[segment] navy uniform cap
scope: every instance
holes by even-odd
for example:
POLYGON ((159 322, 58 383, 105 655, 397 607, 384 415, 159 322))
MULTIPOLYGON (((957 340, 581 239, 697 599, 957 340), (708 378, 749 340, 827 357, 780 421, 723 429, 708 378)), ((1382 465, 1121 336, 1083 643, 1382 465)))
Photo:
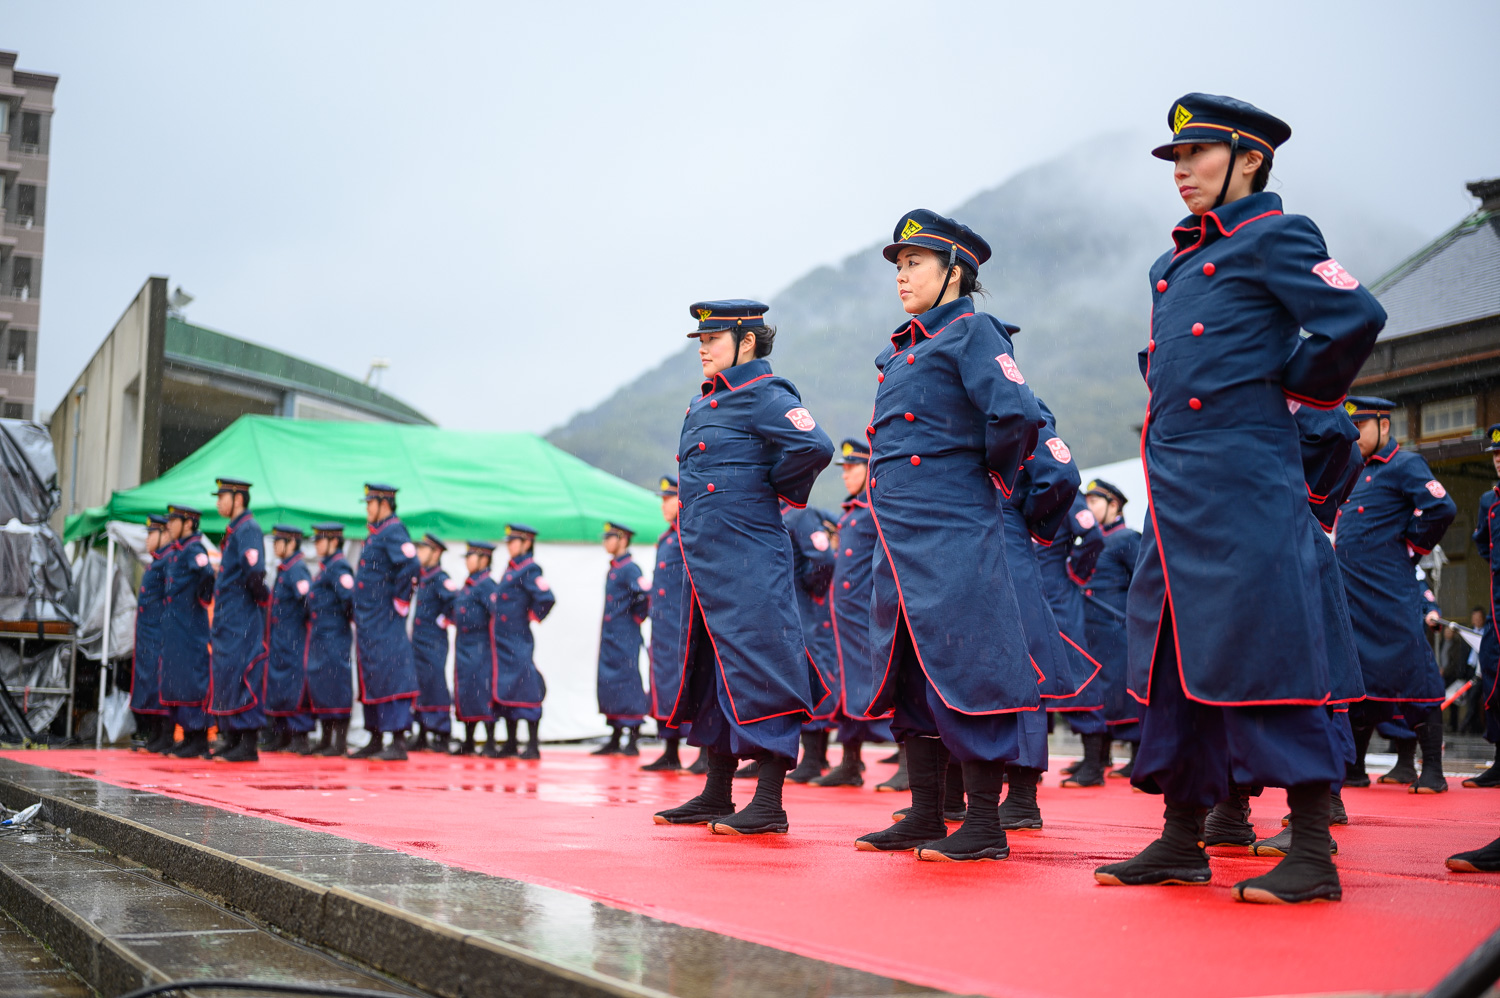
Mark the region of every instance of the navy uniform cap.
POLYGON ((679 493, 679 487, 677 479, 671 476, 663 476, 659 479, 658 488, 656 494, 663 497, 676 497, 679 493))
POLYGON ((1492 451, 1500 451, 1500 424, 1492 424, 1487 431, 1488 449, 1492 451))
POLYGON ((216 491, 211 495, 218 495, 226 492, 248 494, 252 484, 248 481, 232 478, 216 478, 216 491))
POLYGON ((333 537, 342 539, 345 528, 343 522, 333 521, 325 521, 312 524, 312 529, 317 537, 333 537))
POLYGON ((604 535, 617 534, 628 538, 633 537, 634 531, 628 527, 613 521, 606 521, 604 527, 604 535))
POLYGON ((169 504, 167 514, 169 518, 173 517, 197 520, 201 519, 202 514, 198 509, 188 506, 180 504, 169 504))
POLYGON ((535 529, 523 524, 513 524, 506 524, 505 533, 506 538, 516 537, 534 540, 538 534, 535 529))
POLYGON ((427 545, 441 552, 447 551, 447 547, 440 539, 430 532, 426 532, 418 543, 427 545))
POLYGON ((1085 487, 1085 496, 1096 495, 1106 499, 1117 502, 1122 509, 1127 503, 1127 498, 1119 488, 1106 480, 1094 479, 1088 482, 1085 487))
POLYGON ((148 530, 164 528, 168 518, 162 514, 148 514, 147 519, 147 524, 148 530))
POLYGON ((299 527, 293 525, 283 524, 278 524, 273 527, 273 535, 278 535, 288 539, 301 539, 304 535, 304 531, 299 527))
POLYGON ((1388 416, 1397 405, 1393 402, 1383 398, 1371 396, 1351 396, 1346 397, 1344 408, 1352 421, 1359 422, 1374 418, 1388 416))
POLYGON ((468 551, 472 553, 493 554, 496 547, 495 543, 487 541, 475 540, 468 540, 467 545, 468 551))
POLYGON ((901 248, 907 246, 919 247, 939 252, 945 259, 951 250, 956 250, 956 259, 964 261, 977 269, 991 257, 991 248, 985 240, 965 225, 926 209, 908 211, 897 223, 893 231, 892 242, 883 249, 883 256, 894 264, 901 248))
POLYGON ((1229 143, 1237 135, 1240 148, 1261 151, 1269 161, 1276 149, 1291 136, 1291 128, 1287 123, 1248 103, 1231 97, 1199 93, 1188 93, 1172 104, 1167 113, 1167 122, 1173 133, 1173 139, 1151 151, 1159 159, 1172 160, 1173 146, 1197 143, 1229 143))
POLYGON ((835 463, 839 465, 862 464, 868 464, 871 454, 869 445, 864 441, 853 438, 847 438, 840 444, 840 459, 835 463))
POLYGON ((395 500, 398 487, 383 483, 365 483, 363 500, 367 501, 372 500, 395 500))
POLYGON ((734 329, 748 329, 765 328, 764 313, 769 310, 769 305, 748 299, 730 299, 694 302, 690 307, 690 315, 699 322, 697 329, 686 335, 693 339, 703 333, 734 329))

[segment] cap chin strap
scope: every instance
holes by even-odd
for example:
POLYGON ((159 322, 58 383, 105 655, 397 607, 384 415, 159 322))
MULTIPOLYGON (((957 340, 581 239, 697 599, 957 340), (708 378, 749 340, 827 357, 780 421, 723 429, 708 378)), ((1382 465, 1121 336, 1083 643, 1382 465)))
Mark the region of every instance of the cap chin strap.
POLYGON ((956 244, 951 244, 949 252, 944 281, 938 295, 933 304, 929 309, 936 308, 942 304, 947 288, 951 282, 951 278, 952 270, 955 264, 956 254, 956 244))
POLYGON ((731 364, 725 370, 738 366, 740 362, 739 357, 740 348, 744 334, 743 328, 738 324, 730 330, 734 345, 734 351, 731 364))
POLYGON ((1224 204, 1228 192, 1234 169, 1238 150, 1240 137, 1238 132, 1233 132, 1230 144, 1230 158, 1222 188, 1213 206, 1214 210, 1224 204))

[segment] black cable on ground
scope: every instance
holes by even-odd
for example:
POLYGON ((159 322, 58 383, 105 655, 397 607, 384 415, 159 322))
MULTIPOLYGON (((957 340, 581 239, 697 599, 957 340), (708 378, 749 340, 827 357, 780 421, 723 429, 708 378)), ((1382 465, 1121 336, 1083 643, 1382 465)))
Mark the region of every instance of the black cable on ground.
POLYGON ((1497 930, 1469 954, 1462 962, 1431 990, 1426 994, 1425 998, 1478 998, 1500 979, 1500 930, 1497 930))
POLYGON ((325 996, 323 998, 392 998, 401 992, 379 991, 332 986, 263 981, 216 979, 195 979, 151 985, 122 994, 117 998, 140 998, 180 991, 217 989, 222 990, 260 991, 294 995, 325 996))

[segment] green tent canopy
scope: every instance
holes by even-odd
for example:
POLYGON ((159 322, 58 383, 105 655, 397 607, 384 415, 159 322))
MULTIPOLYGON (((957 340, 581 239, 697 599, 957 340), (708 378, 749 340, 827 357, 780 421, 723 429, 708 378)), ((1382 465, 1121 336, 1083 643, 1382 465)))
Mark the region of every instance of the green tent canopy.
POLYGON ((351 538, 365 536, 364 482, 384 482, 398 487, 398 513, 414 537, 429 531, 446 540, 501 539, 506 522, 522 522, 538 530, 542 541, 598 541, 605 520, 617 521, 648 537, 661 527, 660 500, 648 491, 604 472, 529 433, 470 432, 410 425, 292 420, 247 414, 164 475, 134 489, 113 493, 108 504, 67 517, 64 534, 67 541, 97 533, 111 520, 143 522, 148 513, 163 513, 170 502, 204 510, 203 530, 220 534, 227 524, 215 513, 213 493, 218 476, 244 479, 253 483, 251 508, 265 531, 280 522, 307 528, 315 521, 343 521, 351 538))

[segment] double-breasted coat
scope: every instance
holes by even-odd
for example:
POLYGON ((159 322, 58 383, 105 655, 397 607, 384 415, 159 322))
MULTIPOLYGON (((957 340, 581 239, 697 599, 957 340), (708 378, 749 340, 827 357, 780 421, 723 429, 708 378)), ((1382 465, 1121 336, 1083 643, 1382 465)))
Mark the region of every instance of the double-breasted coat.
POLYGON ((421 570, 414 546, 403 523, 394 515, 371 526, 360 553, 354 601, 360 698, 362 703, 384 703, 402 699, 415 699, 419 692, 411 645, 404 626, 414 586, 421 570))
POLYGON ((782 516, 792 543, 796 600, 807 652, 829 693, 814 706, 811 715, 813 720, 828 720, 835 716, 838 706, 839 679, 829 591, 834 571, 835 557, 821 511, 806 507, 798 508, 783 504, 782 516))
POLYGON ((648 583, 629 551, 611 560, 605 584, 605 594, 597 668, 597 700, 600 713, 610 720, 639 721, 649 712, 650 704, 640 674, 640 654, 643 644, 640 626, 648 619, 651 598, 648 583))
POLYGON ((861 713, 874 699, 876 684, 883 672, 884 663, 876 661, 872 648, 870 628, 873 586, 873 563, 879 541, 866 489, 846 499, 840 519, 833 578, 830 590, 839 668, 840 711, 847 716, 867 720, 861 713))
POLYGON ((160 698, 160 658, 162 643, 162 622, 165 606, 163 598, 166 578, 166 549, 162 548, 152 553, 152 560, 143 572, 137 596, 137 610, 132 668, 131 711, 142 714, 162 715, 168 713, 160 698))
POLYGON ((434 715, 447 715, 453 704, 445 676, 450 645, 448 626, 454 595, 460 585, 440 567, 421 571, 412 607, 413 619, 411 640, 419 690, 414 709, 424 717, 423 723, 434 723, 434 715))
POLYGON ((270 612, 268 661, 266 675, 265 710, 268 715, 283 717, 305 712, 308 705, 306 689, 312 602, 312 576, 303 553, 299 550, 280 563, 273 587, 270 612))
POLYGON ((1385 322, 1385 313, 1374 297, 1330 257, 1318 228, 1306 217, 1284 214, 1279 196, 1261 191, 1184 221, 1171 233, 1175 245, 1149 271, 1153 308, 1150 340, 1139 359, 1150 395, 1141 444, 1151 511, 1128 601, 1130 691, 1147 702, 1161 626, 1172 625, 1180 684, 1188 699, 1219 706, 1325 704, 1331 689, 1316 547, 1322 540, 1308 510, 1298 433, 1288 401, 1329 409, 1341 402, 1385 322), (1256 599, 1244 600, 1245 579, 1256 580, 1256 599))
POLYGON ((1053 613, 1075 673, 1088 674, 1089 680, 1078 693, 1070 697, 1048 700, 1048 710, 1069 711, 1101 709, 1104 701, 1104 684, 1099 675, 1103 666, 1090 654, 1085 625, 1085 599, 1080 586, 1092 578, 1098 558, 1104 547, 1104 537, 1083 496, 1075 492, 1066 517, 1062 519, 1050 544, 1037 543, 1035 550, 1043 594, 1053 613))
POLYGON ((498 582, 499 614, 495 622, 497 670, 493 680, 494 700, 502 708, 521 719, 538 717, 546 692, 546 684, 534 661, 534 639, 530 625, 543 621, 555 606, 556 598, 540 567, 529 553, 509 561, 498 582), (520 711, 531 712, 523 716, 520 711))
POLYGON ((1005 507, 1043 423, 1042 413, 1016 362, 1003 326, 993 316, 975 311, 972 299, 961 297, 914 318, 898 328, 876 359, 878 387, 867 438, 871 448, 869 496, 880 543, 873 564, 872 645, 879 675, 870 704, 858 705, 861 716, 880 716, 893 708, 896 694, 895 649, 903 617, 921 669, 946 706, 963 714, 992 714, 1039 708, 1038 674, 1030 660, 1014 583, 1006 558, 1005 507))
POLYGON ((210 668, 210 627, 208 613, 214 586, 214 571, 199 532, 179 539, 169 548, 163 593, 164 610, 162 617, 160 665, 161 680, 160 691, 161 702, 168 707, 205 707, 208 701, 210 668))
POLYGON ((1139 723, 1141 716, 1140 704, 1127 691, 1129 662, 1125 615, 1128 595, 1139 554, 1141 534, 1127 525, 1122 515, 1099 529, 1105 541, 1091 578, 1078 580, 1084 597, 1085 632, 1091 656, 1102 665, 1096 683, 1100 686, 1106 722, 1112 725, 1139 723))
POLYGON ((458 720, 467 723, 490 722, 495 719, 494 695, 497 664, 497 619, 499 614, 500 588, 488 569, 470 575, 454 593, 449 613, 456 627, 455 650, 455 712, 458 720))
POLYGON ((1392 440, 1366 460, 1362 471, 1335 519, 1334 538, 1368 700, 1437 703, 1444 699, 1444 685, 1418 610, 1423 586, 1415 577, 1415 562, 1434 547, 1456 516, 1456 505, 1421 456, 1392 440))
POLYGON ((1500 483, 1484 494, 1480 500, 1473 541, 1480 556, 1487 564, 1489 579, 1488 621, 1484 630, 1479 650, 1480 683, 1485 707, 1492 712, 1500 710, 1500 647, 1494 626, 1497 592, 1496 575, 1500 570, 1493 557, 1496 541, 1500 536, 1500 483))
POLYGON ((805 407, 793 383, 774 374, 768 361, 757 358, 715 374, 689 403, 679 440, 679 533, 689 585, 682 617, 685 639, 679 694, 668 724, 692 721, 699 705, 686 695, 703 645, 715 668, 717 699, 725 717, 742 728, 777 716, 806 720, 828 693, 807 652, 797 605, 792 542, 780 514, 782 506, 804 507, 817 476, 831 461, 833 444, 805 407))
POLYGON ((312 584, 307 669, 308 703, 313 714, 348 715, 353 703, 351 660, 354 634, 352 628, 356 584, 353 572, 342 552, 335 552, 322 560, 321 570, 312 584))
POLYGON ((224 536, 219 569, 214 588, 214 609, 211 633, 212 649, 209 712, 216 716, 230 716, 260 711, 267 652, 267 607, 271 596, 265 580, 263 533, 254 517, 246 510, 229 523, 224 536))
POLYGON ((683 636, 682 617, 687 581, 675 521, 658 539, 655 552, 656 568, 652 574, 650 611, 651 629, 650 653, 651 667, 651 715, 659 721, 665 721, 677 699, 682 672, 683 636))

